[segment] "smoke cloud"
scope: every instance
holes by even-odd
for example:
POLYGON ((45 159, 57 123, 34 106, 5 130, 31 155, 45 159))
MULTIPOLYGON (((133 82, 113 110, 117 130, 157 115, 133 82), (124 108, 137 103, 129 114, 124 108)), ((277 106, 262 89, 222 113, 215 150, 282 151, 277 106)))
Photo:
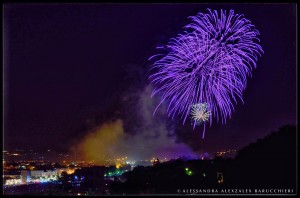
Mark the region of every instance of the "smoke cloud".
POLYGON ((176 137, 174 134, 174 127, 165 114, 166 107, 162 105, 153 117, 153 112, 158 103, 158 99, 149 97, 153 89, 150 84, 139 91, 127 93, 122 97, 122 103, 125 104, 122 109, 120 117, 103 123, 91 130, 87 134, 78 145, 79 145, 76 149, 85 160, 93 160, 98 163, 103 163, 107 159, 113 159, 126 156, 130 159, 138 160, 141 159, 149 159, 153 157, 173 159, 182 156, 198 157, 198 155, 192 151, 190 147, 183 143, 176 142, 176 137))

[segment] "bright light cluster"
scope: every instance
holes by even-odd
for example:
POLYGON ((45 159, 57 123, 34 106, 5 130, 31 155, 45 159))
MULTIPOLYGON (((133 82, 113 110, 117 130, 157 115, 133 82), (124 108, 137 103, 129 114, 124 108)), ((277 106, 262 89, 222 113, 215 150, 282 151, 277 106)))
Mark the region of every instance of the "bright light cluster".
POLYGON ((192 125, 199 125, 209 120, 209 119, 211 115, 211 111, 209 110, 208 109, 208 104, 206 103, 202 103, 198 104, 193 104, 191 107, 191 111, 190 113, 192 121, 192 125))
POLYGON ((190 176, 194 173, 188 168, 185 168, 185 173, 189 176, 190 176))
POLYGON ((5 183, 6 186, 17 185, 21 185, 22 183, 21 179, 7 179, 5 183))

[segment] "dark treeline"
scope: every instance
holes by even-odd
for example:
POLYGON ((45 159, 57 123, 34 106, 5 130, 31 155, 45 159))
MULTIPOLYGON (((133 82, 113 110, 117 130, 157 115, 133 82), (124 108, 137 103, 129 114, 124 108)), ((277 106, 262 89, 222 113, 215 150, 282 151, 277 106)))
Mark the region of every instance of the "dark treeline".
POLYGON ((257 142, 251 144, 238 151, 235 159, 224 159, 221 157, 216 157, 212 160, 193 160, 185 161, 180 159, 162 163, 158 163, 153 166, 145 167, 141 166, 134 168, 135 169, 122 175, 126 178, 126 182, 114 182, 110 187, 111 194, 145 194, 162 193, 177 194, 176 189, 188 189, 211 188, 215 189, 222 188, 285 188, 295 189, 296 185, 296 127, 291 125, 286 125, 262 139, 258 139, 257 142))

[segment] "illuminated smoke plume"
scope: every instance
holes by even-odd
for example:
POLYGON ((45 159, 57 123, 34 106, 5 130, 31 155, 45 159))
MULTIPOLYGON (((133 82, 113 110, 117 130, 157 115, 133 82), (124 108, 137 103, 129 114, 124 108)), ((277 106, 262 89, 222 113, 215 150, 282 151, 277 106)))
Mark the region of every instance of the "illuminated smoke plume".
MULTIPOLYGON (((126 156, 130 159, 138 160, 141 159, 150 159, 153 157, 172 159, 183 156, 196 158, 198 155, 192 151, 190 147, 185 144, 176 142, 176 138, 174 135, 174 127, 167 125, 164 113, 165 107, 158 111, 158 116, 153 117, 152 113, 153 107, 160 101, 152 100, 149 97, 153 89, 150 85, 141 90, 131 94, 138 97, 135 102, 135 106, 127 107, 127 110, 132 117, 117 118, 116 120, 108 121, 89 131, 89 132, 80 142, 76 149, 82 156, 86 160, 94 160, 98 163, 105 163, 105 160, 110 159, 118 158, 126 156), (137 121, 135 126, 126 127, 126 130, 134 130, 133 133, 128 133, 124 128, 125 119, 133 121, 137 121)), ((130 101, 134 98, 131 96, 126 96, 126 98, 131 97, 130 101)))

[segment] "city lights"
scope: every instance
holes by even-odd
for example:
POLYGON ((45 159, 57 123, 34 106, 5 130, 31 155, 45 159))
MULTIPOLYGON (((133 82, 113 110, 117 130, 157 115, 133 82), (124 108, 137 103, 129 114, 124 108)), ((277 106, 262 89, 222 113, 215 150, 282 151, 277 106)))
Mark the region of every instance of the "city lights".
POLYGON ((21 179, 7 179, 5 185, 9 186, 12 185, 21 185, 22 183, 21 179))

